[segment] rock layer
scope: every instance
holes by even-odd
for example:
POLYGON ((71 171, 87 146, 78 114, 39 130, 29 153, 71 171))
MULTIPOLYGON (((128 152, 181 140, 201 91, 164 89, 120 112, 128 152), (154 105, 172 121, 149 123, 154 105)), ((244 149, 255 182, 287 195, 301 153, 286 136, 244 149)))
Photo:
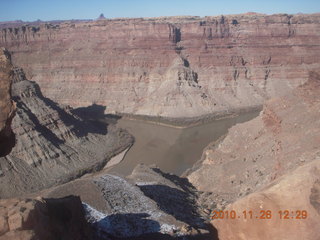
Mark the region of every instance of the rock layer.
POLYGON ((316 159, 320 155, 319 144, 320 126, 319 115, 320 103, 319 99, 320 87, 320 75, 312 71, 309 76, 309 81, 284 97, 272 99, 265 104, 260 116, 248 122, 234 126, 229 130, 228 134, 224 140, 208 147, 203 154, 203 164, 187 178, 201 191, 213 192, 223 194, 227 191, 231 199, 235 199, 242 195, 248 194, 269 183, 280 176, 308 162, 316 159))
POLYGON ((260 210, 271 210, 274 214, 272 218, 267 220, 256 219, 252 220, 236 219, 226 219, 212 222, 222 234, 222 239, 316 239, 319 234, 319 199, 320 127, 320 103, 319 99, 320 89, 320 74, 311 71, 308 81, 284 97, 269 100, 264 106, 263 110, 257 118, 248 122, 232 127, 223 141, 214 143, 204 151, 202 164, 187 177, 198 190, 205 192, 200 200, 201 207, 222 210, 229 203, 226 210, 235 210, 240 214, 244 211, 251 211, 255 212, 254 218, 259 215, 260 210), (309 214, 307 219, 291 219, 298 210, 306 210, 309 214), (280 220, 278 211, 290 210, 290 218, 280 220))
POLYGON ((70 108, 61 108, 59 105, 43 96, 38 85, 35 83, 27 80, 21 68, 14 68, 14 83, 12 86, 12 96, 17 108, 17 113, 12 123, 12 127, 16 137, 16 144, 11 153, 0 159, 0 198, 18 196, 25 193, 34 192, 44 188, 68 181, 84 174, 89 171, 100 169, 110 158, 131 145, 132 141, 132 137, 127 133, 110 125, 101 127, 83 120, 70 112, 70 108))
POLYGON ((275 15, 245 14, 214 17, 183 17, 136 19, 128 19, 30 24, 17 23, 15 27, 10 27, 6 24, 1 24, 0 43, 12 51, 14 62, 25 69, 29 78, 39 83, 46 96, 58 102, 76 106, 88 106, 94 103, 108 107, 106 111, 110 113, 116 112, 169 117, 191 117, 214 113, 223 112, 260 105, 268 98, 281 95, 307 80, 308 71, 319 68, 320 38, 320 15, 293 15, 281 14, 275 15))

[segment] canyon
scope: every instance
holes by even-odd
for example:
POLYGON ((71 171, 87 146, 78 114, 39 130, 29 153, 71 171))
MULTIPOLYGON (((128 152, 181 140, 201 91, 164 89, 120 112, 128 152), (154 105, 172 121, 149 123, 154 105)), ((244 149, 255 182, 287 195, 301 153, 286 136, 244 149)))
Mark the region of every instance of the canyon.
POLYGON ((252 111, 254 112, 243 113, 236 116, 231 116, 200 125, 184 128, 178 128, 152 122, 148 122, 141 120, 119 119, 116 126, 126 130, 134 136, 135 140, 133 146, 126 153, 121 162, 108 170, 109 173, 114 173, 121 174, 125 176, 130 175, 135 166, 141 163, 148 165, 153 165, 168 173, 172 173, 179 176, 192 167, 196 160, 201 158, 203 150, 210 142, 218 139, 225 135, 230 127, 238 123, 245 122, 250 120, 258 115, 260 111, 252 111))
MULTIPOLYGON (((82 20, 26 23, 0 23, 0 43, 2 47, 0 53, 0 148, 0 239, 219 239, 223 240, 242 239, 297 239, 318 240, 319 233, 320 180, 319 176, 320 160, 320 98, 320 14, 284 14, 266 15, 253 13, 212 17, 167 17, 155 18, 82 20), (134 121, 183 128, 205 123, 209 126, 213 120, 261 109, 260 115, 249 121, 235 125, 219 138, 215 138, 203 151, 201 159, 194 159, 195 164, 179 177, 155 166, 135 163, 124 175, 109 172, 104 168, 114 157, 125 156, 135 140, 126 130, 118 128, 127 124, 143 135, 134 121), (307 219, 280 218, 278 211, 307 212, 307 219), (237 211, 238 219, 219 218, 212 220, 212 211, 237 211), (272 211, 272 218, 263 220, 256 217, 262 211, 272 211), (252 219, 240 218, 242 211, 255 212, 252 219), (104 121, 96 121, 103 116, 104 121)), ((167 135, 168 143, 173 136, 159 129, 159 137, 167 135)), ((157 147, 162 145, 147 139, 146 146, 157 147)), ((126 168, 126 160, 114 167, 126 168)))
POLYGON ((261 106, 266 99, 284 94, 307 80, 308 72, 319 68, 320 37, 319 30, 320 14, 296 15, 280 14, 274 15, 252 14, 243 14, 201 18, 197 17, 173 17, 101 20, 97 21, 70 21, 28 24, 23 22, 12 26, 6 24, 0 25, 0 44, 8 49, 12 54, 12 59, 15 64, 25 70, 27 78, 38 83, 45 96, 61 104, 67 104, 73 107, 88 106, 95 104, 106 106, 106 113, 122 113, 179 118, 194 117, 213 114, 221 114, 261 106))

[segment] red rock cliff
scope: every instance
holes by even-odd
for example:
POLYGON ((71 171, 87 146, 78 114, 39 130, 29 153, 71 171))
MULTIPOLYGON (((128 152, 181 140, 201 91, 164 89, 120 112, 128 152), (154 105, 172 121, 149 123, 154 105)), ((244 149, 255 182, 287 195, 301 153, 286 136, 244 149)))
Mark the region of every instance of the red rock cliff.
POLYGON ((25 25, 11 28, 2 25, 0 33, 0 44, 12 51, 14 63, 26 69, 28 77, 38 82, 46 96, 59 102, 77 106, 85 106, 94 103, 108 106, 106 112, 119 112, 176 117, 193 116, 256 106, 261 104, 268 98, 281 95, 307 80, 308 71, 320 68, 320 14, 306 15, 255 15, 234 15, 202 18, 192 17, 182 17, 139 19, 123 19, 80 22, 63 22, 59 24, 45 23, 37 26, 25 25))

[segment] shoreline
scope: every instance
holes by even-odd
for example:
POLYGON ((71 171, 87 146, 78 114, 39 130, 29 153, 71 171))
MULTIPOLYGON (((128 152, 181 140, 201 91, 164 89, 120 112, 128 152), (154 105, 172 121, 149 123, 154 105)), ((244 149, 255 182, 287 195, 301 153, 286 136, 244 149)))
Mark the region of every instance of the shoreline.
MULTIPOLYGON (((242 113, 247 113, 254 112, 262 110, 262 106, 258 106, 250 108, 242 109, 235 110, 237 111, 219 113, 204 115, 198 117, 184 118, 171 118, 148 116, 140 115, 118 114, 114 114, 114 116, 121 117, 121 119, 128 120, 138 121, 156 125, 158 125, 180 129, 190 128, 215 121, 229 118, 234 117, 242 113)), ((131 148, 135 142, 134 137, 133 140, 113 151, 107 154, 106 158, 102 161, 91 166, 89 168, 83 169, 78 173, 68 177, 68 180, 53 185, 36 192, 25 194, 28 196, 51 190, 63 185, 79 180, 83 180, 94 177, 104 174, 108 174, 108 171, 120 163, 125 159, 126 155, 131 148)), ((198 164, 202 162, 202 159, 198 159, 192 166, 181 174, 182 177, 186 177, 190 171, 193 171, 198 164)), ((108 118, 107 115, 104 119, 108 118)), ((111 117, 109 120, 113 118, 111 117)))
POLYGON ((240 114, 261 111, 263 108, 262 104, 254 107, 240 109, 209 114, 199 116, 195 117, 176 118, 168 117, 155 116, 121 113, 117 113, 113 115, 120 116, 124 120, 140 121, 152 124, 168 127, 180 129, 190 128, 204 124, 210 123, 214 121, 220 120, 237 116, 240 114))

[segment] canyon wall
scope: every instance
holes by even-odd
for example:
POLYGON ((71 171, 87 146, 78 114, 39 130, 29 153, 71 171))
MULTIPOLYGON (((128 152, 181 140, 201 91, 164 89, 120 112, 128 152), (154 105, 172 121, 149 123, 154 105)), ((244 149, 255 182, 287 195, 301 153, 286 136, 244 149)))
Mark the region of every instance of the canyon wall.
MULTIPOLYGON (((0 199, 0 240, 9 240, 54 239, 58 238, 71 239, 91 239, 91 229, 85 220, 83 207, 79 197, 71 197, 59 199, 42 199, 38 197, 37 199, 0 199)), ((11 99, 11 86, 16 84, 19 81, 28 82, 30 88, 37 86, 23 78, 23 71, 12 66, 10 53, 6 49, 2 48, 0 50, 0 150, 0 181, 1 187, 0 194, 0 198, 3 198, 2 192, 9 192, 13 193, 22 185, 19 178, 19 174, 25 177, 30 177, 28 172, 32 167, 23 169, 27 172, 21 173, 18 164, 29 157, 30 161, 42 158, 36 153, 41 153, 40 144, 36 142, 36 137, 29 124, 25 123, 24 134, 24 139, 31 141, 35 138, 35 144, 30 144, 36 148, 26 156, 16 161, 7 161, 10 156, 14 156, 16 139, 11 127, 15 128, 16 122, 20 120, 21 114, 11 99), (16 176, 8 181, 9 172, 16 176), (14 118, 16 109, 18 112, 18 119, 14 118), (5 165, 10 166, 10 168, 4 169, 5 165), (11 153, 12 148, 14 149, 11 153)), ((25 151, 29 149, 30 145, 27 141, 23 141, 25 151)), ((39 179, 39 182, 48 182, 46 174, 43 178, 39 179)), ((21 140, 18 133, 18 147, 21 151, 21 140)), ((25 89, 24 93, 28 93, 32 95, 32 89, 25 89)), ((31 184, 28 189, 33 190, 35 186, 31 184)), ((42 142, 42 146, 51 144, 42 142)), ((40 136, 46 132, 38 132, 40 136)), ((48 170, 54 171, 58 169, 52 168, 48 170)), ((12 97, 17 97, 14 92, 12 97)), ((28 181, 23 184, 28 185, 28 181)))
POLYGON ((318 239, 320 226, 318 220, 320 215, 319 206, 320 201, 319 188, 320 177, 319 173, 320 155, 320 111, 320 73, 310 72, 308 81, 287 95, 267 101, 259 117, 245 123, 236 125, 230 129, 226 137, 221 141, 213 143, 204 150, 202 162, 188 177, 189 181, 200 191, 206 192, 200 197, 200 203, 203 207, 218 210, 236 210, 240 219, 219 219, 211 221, 218 230, 220 239, 311 239, 318 239), (261 210, 270 210, 273 215, 270 219, 260 219, 261 210), (253 219, 241 217, 243 211, 253 211, 253 219), (296 211, 307 211, 307 218, 296 218, 296 211), (280 218, 279 211, 290 210, 287 218, 280 218))
POLYGON ((0 158, 0 198, 4 198, 20 196, 31 192, 35 192, 48 187, 69 181, 91 171, 97 170, 103 167, 109 159, 129 147, 132 143, 133 139, 128 133, 111 125, 105 125, 101 126, 84 120, 78 116, 72 113, 70 108, 61 108, 58 104, 43 96, 39 87, 36 83, 27 80, 22 69, 11 66, 12 84, 12 99, 16 106, 16 114, 12 121, 11 127, 15 135, 15 146, 9 154, 0 158))
POLYGON ((244 14, 213 17, 178 17, 138 19, 122 19, 91 21, 73 21, 46 23, 21 23, 15 26, 0 24, 0 44, 11 50, 14 63, 24 68, 28 78, 37 82, 46 96, 58 102, 76 107, 94 104, 107 106, 106 112, 137 114, 170 117, 192 117, 260 106, 268 98, 282 95, 306 81, 309 71, 320 67, 320 14, 306 15, 294 15, 280 14, 276 15, 244 14))
POLYGON ((272 99, 266 102, 262 111, 258 117, 252 120, 242 124, 238 124, 229 129, 227 136, 220 142, 213 143, 205 149, 202 158, 203 161, 200 167, 188 176, 191 183, 201 191, 219 193, 232 201, 247 194, 255 191, 281 176, 298 167, 314 160, 319 160, 320 152, 319 147, 320 141, 319 137, 320 129, 319 113, 320 105, 319 97, 320 91, 320 74, 312 72, 309 77, 309 81, 296 89, 284 97, 272 99), (225 195, 228 191, 229 195, 225 195))

